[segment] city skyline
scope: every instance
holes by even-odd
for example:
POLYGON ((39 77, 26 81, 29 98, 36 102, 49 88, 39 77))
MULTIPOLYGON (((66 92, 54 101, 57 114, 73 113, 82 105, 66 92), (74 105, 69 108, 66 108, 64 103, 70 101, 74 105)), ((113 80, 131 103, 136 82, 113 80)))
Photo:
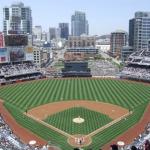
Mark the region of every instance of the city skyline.
MULTIPOLYGON (((122 29, 128 32, 129 20, 130 19, 134 17, 134 13, 137 11, 150 11, 149 7, 150 1, 148 0, 139 1, 141 0, 121 0, 123 1, 117 0, 112 1, 110 0, 101 0, 103 1, 96 0, 92 1, 80 0, 72 1, 74 0, 57 0, 53 1, 49 0, 45 0, 44 3, 41 1, 36 1, 36 5, 35 6, 35 1, 25 0, 20 1, 23 2, 26 6, 30 6, 32 11, 33 22, 33 26, 37 25, 41 25, 43 29, 43 30, 48 31, 49 26, 50 27, 58 27, 59 22, 68 22, 69 24, 69 29, 71 26, 71 15, 73 15, 76 10, 78 11, 82 11, 86 13, 87 19, 89 22, 89 27, 90 35, 96 35, 109 34, 117 29, 122 29)), ((2 31, 2 26, 3 16, 2 18, 3 11, 3 7, 8 6, 9 6, 15 1, 13 0, 0 0, 1 5, 0 8, 0 31, 2 31)))

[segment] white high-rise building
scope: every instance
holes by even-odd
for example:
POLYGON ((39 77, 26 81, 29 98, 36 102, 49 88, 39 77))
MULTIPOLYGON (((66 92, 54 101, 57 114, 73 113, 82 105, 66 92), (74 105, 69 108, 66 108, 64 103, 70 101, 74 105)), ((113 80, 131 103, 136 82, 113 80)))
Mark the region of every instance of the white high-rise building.
POLYGON ((4 7, 3 10, 3 30, 4 34, 14 33, 17 34, 32 34, 32 21, 31 8, 29 7, 25 7, 23 3, 21 2, 15 2, 17 3, 13 3, 10 7, 4 7))
POLYGON ((40 26, 35 26, 32 31, 33 32, 34 40, 41 41, 42 37, 42 27, 40 26))
POLYGON ((47 41, 47 32, 43 31, 42 34, 42 41, 47 41))
POLYGON ((129 45, 134 47, 134 51, 141 50, 147 50, 148 48, 148 42, 150 39, 150 12, 140 12, 140 11, 135 13, 135 17, 134 18, 130 20, 129 25, 129 45))
POLYGON ((150 40, 150 12, 136 12, 135 15, 135 19, 134 34, 134 49, 138 50, 147 49, 148 49, 148 40, 150 40))

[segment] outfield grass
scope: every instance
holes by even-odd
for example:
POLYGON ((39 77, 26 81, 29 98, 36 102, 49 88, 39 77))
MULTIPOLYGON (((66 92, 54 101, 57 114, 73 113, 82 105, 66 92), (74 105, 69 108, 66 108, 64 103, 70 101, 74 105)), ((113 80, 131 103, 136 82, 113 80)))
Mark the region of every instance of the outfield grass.
POLYGON ((48 103, 59 101, 70 100, 89 100, 93 101, 96 100, 102 102, 110 103, 118 105, 124 107, 128 109, 133 110, 133 114, 127 120, 123 120, 109 128, 99 133, 93 137, 93 142, 91 146, 96 150, 103 145, 135 124, 139 120, 143 113, 146 106, 150 99, 150 86, 146 86, 142 84, 138 83, 130 83, 125 81, 106 79, 95 79, 91 80, 87 79, 79 79, 71 79, 59 80, 55 79, 51 80, 44 80, 28 82, 22 84, 18 84, 0 87, 0 96, 6 103, 7 108, 13 115, 20 124, 29 129, 43 138, 47 140, 52 139, 61 146, 65 150, 71 150, 71 147, 66 143, 67 138, 63 136, 26 117, 25 116, 26 120, 22 117, 22 113, 26 110, 34 107, 48 103), (34 126, 36 128, 31 128, 34 126))
POLYGON ((25 111, 27 107, 29 109, 35 107, 39 105, 45 104, 50 102, 54 102, 64 100, 81 100, 79 99, 86 100, 96 100, 100 101, 114 104, 119 105, 128 109, 130 108, 131 109, 137 106, 143 102, 149 101, 150 93, 149 87, 138 83, 137 84, 125 82, 125 81, 110 80, 106 79, 102 80, 95 79, 91 80, 83 79, 73 79, 59 80, 55 79, 53 80, 45 80, 28 82, 28 83, 12 85, 0 88, 0 97, 6 101, 10 103, 24 111, 25 111))
POLYGON ((97 112, 81 107, 75 107, 62 111, 46 118, 44 121, 68 133, 73 135, 76 134, 81 134, 86 135, 103 126, 112 121, 112 119, 108 116, 101 113, 97 112), (80 124, 76 123, 73 122, 73 119, 78 117, 79 116, 84 119, 84 122, 80 124))

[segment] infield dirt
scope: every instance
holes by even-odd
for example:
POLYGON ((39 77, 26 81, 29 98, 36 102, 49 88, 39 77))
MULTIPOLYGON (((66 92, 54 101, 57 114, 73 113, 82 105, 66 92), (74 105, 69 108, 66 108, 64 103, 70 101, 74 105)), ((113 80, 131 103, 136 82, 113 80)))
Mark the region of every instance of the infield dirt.
POLYGON ((70 108, 75 107, 84 107, 88 109, 102 113, 107 115, 114 120, 128 113, 129 111, 126 109, 122 107, 115 105, 107 103, 97 102, 93 101, 81 100, 71 100, 69 101, 65 101, 50 103, 36 107, 32 109, 27 112, 28 114, 33 116, 41 120, 43 120, 47 118, 47 116, 50 116, 61 111, 63 111, 70 108))

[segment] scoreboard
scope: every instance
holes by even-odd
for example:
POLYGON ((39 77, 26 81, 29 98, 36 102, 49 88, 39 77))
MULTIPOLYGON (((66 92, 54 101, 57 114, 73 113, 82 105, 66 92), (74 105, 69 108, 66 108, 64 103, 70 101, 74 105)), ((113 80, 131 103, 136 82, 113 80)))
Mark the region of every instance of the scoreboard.
POLYGON ((28 44, 28 39, 27 35, 21 35, 13 34, 11 35, 6 35, 5 38, 5 46, 27 46, 28 44))
POLYGON ((24 61, 25 59, 25 47, 21 46, 11 46, 7 47, 7 49, 9 57, 10 62, 19 61, 24 61))

